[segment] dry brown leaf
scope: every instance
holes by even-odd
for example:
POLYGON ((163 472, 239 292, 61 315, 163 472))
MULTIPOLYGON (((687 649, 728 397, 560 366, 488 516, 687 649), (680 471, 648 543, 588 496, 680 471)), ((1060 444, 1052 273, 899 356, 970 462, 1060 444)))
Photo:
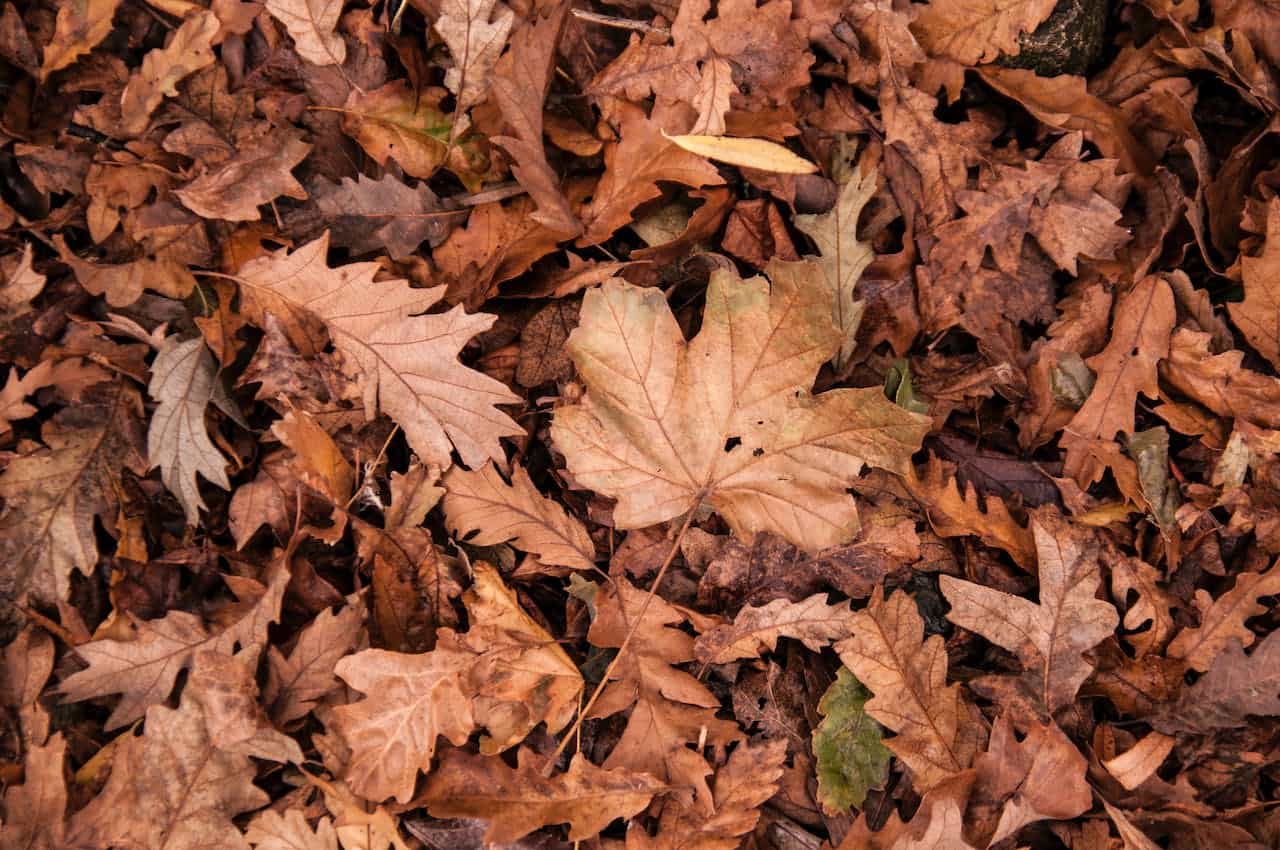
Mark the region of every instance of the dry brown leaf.
POLYGON ((384 251, 394 258, 406 257, 414 253, 423 241, 434 247, 443 242, 451 228, 451 215, 442 209, 438 198, 423 182, 413 187, 389 174, 376 181, 362 174, 355 179, 345 178, 335 184, 323 180, 311 185, 311 193, 330 228, 333 244, 349 248, 356 255, 384 251))
POLYGON ((851 631, 852 615, 847 603, 826 604, 827 594, 819 593, 799 602, 779 599, 759 607, 747 606, 740 611, 731 624, 721 625, 701 635, 695 643, 695 655, 702 663, 721 664, 745 658, 754 658, 776 650, 778 639, 784 637, 801 641, 807 649, 817 652, 834 642, 847 638, 851 631))
POLYGON ((497 757, 471 755, 459 750, 448 751, 418 798, 433 816, 443 818, 474 817, 488 821, 484 842, 506 846, 544 826, 568 822, 570 841, 590 840, 616 818, 629 818, 644 809, 664 785, 650 776, 621 769, 604 769, 594 766, 582 754, 574 755, 567 771, 547 778, 541 774, 542 759, 531 751, 521 749, 518 769, 513 769, 497 757))
POLYGON ((32 310, 31 301, 37 297, 43 289, 47 280, 46 276, 35 271, 32 265, 33 250, 31 243, 26 243, 21 254, 16 263, 4 266, 3 283, 0 283, 0 321, 10 321, 32 310))
POLYGON ((1205 732, 1217 729, 1242 727, 1250 723, 1248 716, 1280 715, 1280 632, 1274 632, 1258 644, 1251 655, 1246 656, 1238 640, 1231 640, 1224 651, 1218 654, 1207 672, 1190 687, 1184 690, 1179 700, 1167 708, 1162 716, 1152 722, 1157 728, 1170 733, 1181 731, 1205 732))
POLYGON ((539 493, 522 467, 514 467, 509 486, 491 463, 474 472, 454 468, 442 480, 446 491, 443 502, 446 524, 456 537, 483 546, 490 546, 509 541, 523 551, 535 553, 541 563, 589 570, 594 566, 595 547, 584 526, 557 503, 539 493))
POLYGON ((266 640, 268 626, 279 618, 280 606, 291 575, 279 559, 270 569, 265 586, 251 579, 235 576, 224 577, 240 601, 220 612, 220 624, 209 628, 197 615, 174 609, 160 620, 134 621, 135 635, 131 640, 104 638, 76 646, 76 652, 89 666, 65 678, 58 689, 65 701, 74 702, 118 693, 122 695, 105 724, 108 731, 122 727, 143 716, 147 709, 168 699, 178 675, 192 665, 198 652, 207 651, 231 654, 236 646, 244 648, 261 647, 266 640))
POLYGON ((94 295, 105 295, 108 304, 114 307, 126 306, 135 302, 146 288, 172 298, 182 298, 190 294, 195 285, 195 279, 185 267, 173 260, 144 258, 119 264, 99 264, 82 260, 69 250, 61 235, 56 235, 53 240, 62 261, 71 267, 78 281, 85 290, 94 295))
POLYGON ((1093 665, 1082 654, 1112 634, 1120 621, 1113 606, 1095 597, 1100 581, 1097 540, 1088 529, 1072 525, 1044 510, 1033 517, 1032 528, 1036 544, 1040 587, 1038 604, 998 590, 947 576, 940 577, 940 587, 952 608, 946 617, 1018 656, 1040 710, 1048 716, 1073 702, 1080 685, 1093 672, 1093 665))
POLYGON ((24 783, 7 787, 3 796, 6 819, 0 832, 0 850, 56 850, 65 846, 67 789, 64 771, 67 744, 61 733, 57 733, 46 743, 33 743, 25 752, 24 783))
POLYGON ((457 362, 456 354, 471 337, 490 326, 494 317, 483 314, 468 315, 459 306, 444 314, 419 315, 440 300, 444 288, 414 290, 401 279, 375 281, 378 264, 356 263, 330 269, 326 262, 328 234, 292 252, 283 249, 243 264, 238 273, 246 313, 260 326, 267 312, 285 321, 322 321, 340 352, 359 369, 367 414, 383 410, 401 425, 412 449, 425 461, 447 468, 455 447, 468 467, 478 467, 488 459, 506 460, 497 439, 524 433, 497 405, 518 402, 518 398, 500 383, 457 362))
POLYGON ((1155 774, 1176 744, 1176 739, 1157 731, 1151 731, 1126 752, 1103 762, 1107 770, 1126 790, 1133 791, 1155 774))
POLYGON ((1135 430, 1135 407, 1139 392, 1153 399, 1158 394, 1157 364, 1169 354, 1170 337, 1176 317, 1173 296, 1167 281, 1151 274, 1119 298, 1115 307, 1112 333, 1106 348, 1084 362, 1098 374, 1089 396, 1067 425, 1060 442, 1068 452, 1064 470, 1082 486, 1090 484, 1102 475, 1101 465, 1091 459, 1087 449, 1091 441, 1112 439, 1121 433, 1132 435, 1135 430))
POLYGON ((448 47, 455 65, 446 72, 445 86, 457 96, 458 111, 467 110, 484 99, 489 91, 491 75, 505 44, 515 18, 513 11, 498 0, 441 0, 439 17, 434 21, 434 28, 448 47))
POLYGON ((1050 0, 937 0, 924 6, 912 27, 924 48, 933 55, 944 56, 965 65, 975 65, 994 61, 1002 54, 1015 57, 1020 51, 1020 36, 1032 31, 1050 15, 1056 4, 1050 0))
POLYGON ((970 816, 995 832, 986 844, 993 845, 1016 835, 1023 826, 1043 819, 1070 820, 1088 811, 1092 804, 1092 794, 1086 778, 1087 762, 1071 741, 1053 721, 1030 727, 1021 743, 1016 739, 1007 712, 993 726, 987 752, 979 755, 975 762, 977 776, 970 805, 970 816))
POLYGON ((329 817, 320 818, 313 831, 300 809, 287 809, 283 814, 271 809, 267 809, 255 816, 246 829, 245 840, 259 850, 338 850, 338 837, 329 817))
POLYGON ((666 782, 673 777, 672 753, 705 735, 708 742, 722 744, 739 736, 735 724, 715 717, 719 701, 697 678, 673 666, 694 660, 694 638, 674 627, 687 619, 679 610, 655 596, 641 614, 646 594, 621 577, 597 591, 594 601, 597 614, 587 635, 593 646, 617 649, 634 629, 629 645, 610 674, 609 682, 587 717, 606 717, 631 709, 626 728, 604 764, 606 768, 618 767, 648 773, 666 782))
MULTIPOLYGON (((674 798, 665 803, 656 835, 651 837, 641 826, 633 825, 627 830, 626 850, 733 850, 741 845, 743 837, 754 829, 760 818, 760 807, 777 792, 783 772, 787 749, 784 741, 767 741, 753 745, 741 743, 721 768, 715 772, 708 801, 696 798, 691 805, 674 798)), ((704 774, 712 771, 694 754, 693 759, 700 763, 704 774)), ((700 774, 697 779, 705 783, 700 774)))
POLYGON ((435 651, 414 655, 371 649, 343 658, 335 667, 337 675, 368 698, 335 710, 333 723, 354 752, 346 779, 359 794, 377 801, 393 796, 402 802, 412 797, 418 771, 429 771, 438 736, 443 735, 456 746, 464 745, 474 729, 485 728, 490 733, 480 744, 484 753, 498 753, 522 741, 542 721, 552 733, 566 726, 576 711, 583 681, 575 665, 549 635, 526 614, 493 568, 481 562, 476 565, 474 586, 464 597, 474 625, 465 634, 442 628, 435 651))
POLYGON ((298 55, 314 65, 342 65, 346 59, 346 45, 342 37, 334 31, 342 11, 343 3, 339 0, 266 0, 265 5, 267 11, 284 25, 293 39, 298 55))
POLYGON ((113 18, 121 0, 86 0, 86 2, 62 4, 58 7, 55 30, 49 43, 45 46, 40 74, 42 79, 47 79, 51 74, 76 62, 80 56, 90 51, 106 37, 111 30, 113 18))
POLYGON ((1125 635, 1125 640, 1136 648, 1139 657, 1163 648, 1174 631, 1174 618, 1172 610, 1177 601, 1161 584, 1161 573, 1150 565, 1136 558, 1122 558, 1110 562, 1112 597, 1124 605, 1131 590, 1136 594, 1136 600, 1127 606, 1123 621, 1123 626, 1131 632, 1125 635))
POLYGON ((255 221, 261 218, 259 207, 281 196, 302 200, 308 197, 307 192, 290 173, 313 149, 293 133, 275 133, 259 140, 216 168, 205 173, 174 193, 187 208, 205 218, 239 221, 255 221))
POLYGON ((1173 332, 1168 357, 1160 363, 1160 376, 1175 389, 1222 417, 1240 419, 1268 428, 1280 428, 1280 380, 1243 367, 1244 352, 1236 350, 1215 354, 1211 349, 1212 336, 1183 326, 1173 332))
POLYGON ((1268 608, 1259 599, 1280 594, 1280 563, 1261 573, 1242 573, 1238 575, 1232 588, 1214 600, 1206 590, 1196 590, 1195 606, 1201 617, 1198 627, 1182 629, 1169 645, 1167 653, 1170 658, 1181 659, 1194 669, 1203 672, 1209 670, 1214 661, 1228 646, 1231 641, 1237 641, 1245 648, 1255 641, 1255 634, 1245 625, 1246 621, 1265 612, 1268 608))
POLYGON ((630 222, 636 206, 661 196, 657 181, 673 182, 692 187, 724 184, 715 167, 701 157, 679 149, 661 132, 661 128, 638 110, 624 112, 620 130, 620 141, 607 145, 605 151, 605 174, 596 186, 591 203, 580 213, 586 231, 578 243, 583 246, 597 244, 607 239, 617 230, 630 222))
POLYGON ((199 70, 213 64, 216 58, 212 50, 213 40, 222 25, 211 11, 201 10, 185 20, 174 33, 165 47, 150 51, 144 58, 140 70, 131 77, 121 96, 121 131, 128 136, 141 135, 146 129, 151 115, 165 98, 177 95, 177 83, 199 70))
POLYGON ((979 746, 959 685, 946 685, 947 660, 943 639, 936 634, 924 640, 924 623, 911 596, 897 590, 886 602, 882 587, 877 587, 867 608, 853 614, 853 634, 835 646, 841 660, 875 696, 863 706, 868 715, 897 734, 883 742, 907 766, 917 787, 925 791, 967 768, 979 746))
POLYGON ((1280 199, 1273 198, 1267 209, 1267 231, 1262 253, 1255 257, 1245 256, 1240 258, 1240 268, 1245 292, 1243 301, 1228 303, 1228 310, 1232 320, 1252 346, 1275 366, 1280 367, 1280 291, 1276 281, 1280 273, 1280 199))
POLYGON ((267 680, 264 692, 264 702, 270 706, 273 719, 282 726, 306 716, 319 700, 339 686, 334 670, 338 661, 352 651, 357 643, 364 617, 363 605, 347 604, 335 614, 332 609, 327 608, 302 630, 287 656, 275 645, 269 646, 267 680))
POLYGON ((159 466, 165 484, 183 506, 189 526, 199 524, 199 510, 205 507, 198 490, 196 474, 226 490, 231 486, 225 470, 226 460, 209 438, 205 423, 205 412, 210 402, 220 397, 225 405, 231 403, 219 385, 216 365, 202 338, 181 341, 171 336, 157 355, 153 364, 149 394, 159 403, 153 415, 148 432, 147 453, 151 467, 159 466))
POLYGON ((927 419, 890 403, 879 388, 834 390, 813 396, 807 391, 815 371, 838 350, 843 340, 832 322, 828 291, 815 264, 774 262, 770 267, 771 284, 760 277, 741 282, 734 273, 720 269, 712 274, 700 334, 686 343, 661 292, 614 281, 588 293, 568 348, 589 388, 583 403, 558 409, 551 434, 576 482, 617 500, 613 517, 619 528, 639 528, 670 519, 706 502, 741 536, 769 530, 810 551, 849 541, 858 530, 857 508, 845 491, 866 464, 903 474, 927 427, 927 419))
POLYGON ((6 500, 0 523, 0 594, 11 600, 33 599, 49 605, 67 597, 73 570, 90 576, 100 560, 94 518, 110 518, 117 509, 117 480, 122 470, 145 474, 140 396, 127 382, 115 381, 91 389, 78 405, 64 408, 41 427, 45 447, 12 458, 0 478, 0 495, 6 500))

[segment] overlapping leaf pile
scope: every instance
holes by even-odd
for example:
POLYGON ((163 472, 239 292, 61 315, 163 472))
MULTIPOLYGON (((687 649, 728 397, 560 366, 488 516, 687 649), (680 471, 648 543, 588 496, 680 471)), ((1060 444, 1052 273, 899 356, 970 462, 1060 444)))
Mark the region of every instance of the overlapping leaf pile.
POLYGON ((1280 830, 1280 564, 1280 13, 1270 0, 929 0, 399 0, 370 4, 337 0, 38 0, 0 8, 0 639, 0 850, 426 850, 485 846, 627 850, 1275 847, 1280 830))

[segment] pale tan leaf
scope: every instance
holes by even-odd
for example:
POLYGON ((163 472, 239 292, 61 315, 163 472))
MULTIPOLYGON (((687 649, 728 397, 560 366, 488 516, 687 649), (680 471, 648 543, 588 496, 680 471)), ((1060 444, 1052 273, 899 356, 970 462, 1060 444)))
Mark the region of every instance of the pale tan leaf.
POLYGON ((67 793, 64 771, 66 742, 61 733, 57 733, 46 743, 34 744, 26 751, 23 784, 7 786, 3 797, 6 819, 0 831, 0 850, 56 850, 65 846, 65 820, 67 793))
POLYGON ((269 809, 255 816, 245 831, 245 839, 258 850, 338 850, 337 834, 328 816, 320 818, 314 830, 308 825, 302 811, 290 808, 282 813, 269 809))
POLYGON ((799 602, 778 599, 761 606, 745 606, 731 624, 718 626, 700 636, 695 643, 695 654, 700 662, 714 664, 723 664, 743 658, 754 658, 776 649, 778 639, 784 637, 801 641, 809 650, 817 652, 834 642, 849 637, 854 618, 847 603, 827 604, 826 593, 817 593, 799 602))
POLYGON ((1156 731, 1151 731, 1126 752, 1103 762, 1108 772, 1119 781, 1124 788, 1131 791, 1135 790, 1154 774, 1160 767, 1176 743, 1176 739, 1156 731))
POLYGON ((1160 846, 1146 835, 1130 821, 1123 811, 1113 806, 1103 798, 1102 803, 1109 817, 1115 825, 1120 836, 1124 843, 1125 850, 1161 850, 1160 846))
POLYGON ((675 145, 692 153, 717 161, 767 172, 785 174, 810 174, 818 171, 817 166, 795 154, 780 144, 763 139, 687 134, 666 137, 675 145))
POLYGON ((266 10, 284 25, 293 39, 298 55, 308 62, 317 65, 342 65, 346 58, 346 46, 342 36, 334 32, 337 25, 344 5, 342 0, 266 0, 266 10))
POLYGON ((515 18, 513 11, 498 0, 442 0, 434 27, 446 44, 454 60, 454 65, 445 75, 445 86, 457 96, 459 110, 466 110, 483 100, 489 91, 491 73, 505 44, 515 18))
POLYGON ((167 700, 178 675, 193 664, 196 654, 204 650, 231 654, 236 647, 257 647, 265 643, 268 626, 278 619, 282 600, 291 575, 279 560, 269 570, 266 586, 247 578, 228 575, 225 579, 240 601, 222 612, 222 626, 211 628, 193 614, 173 609, 162 619, 136 622, 136 637, 131 640, 102 639, 79 645, 75 652, 90 666, 65 678, 58 689, 65 701, 72 702, 118 693, 122 696, 104 725, 109 732, 142 717, 148 708, 167 700))
POLYGON ((268 648, 268 676, 264 696, 274 719, 282 726, 307 715, 316 702, 339 685, 334 671, 338 661, 353 649, 359 636, 364 616, 363 604, 347 604, 335 614, 332 609, 326 609, 301 631, 293 647, 286 657, 275 644, 268 648))
POLYGON ((841 339, 832 321, 830 301, 816 264, 773 262, 769 268, 771 283, 757 277, 743 282, 726 269, 712 273, 700 334, 686 343, 661 292, 612 281, 588 293, 568 348, 589 388, 583 403, 558 409, 552 428, 553 438, 577 483, 618 500, 613 515, 618 528, 641 528, 670 519, 705 501, 741 536, 769 530, 810 551, 849 541, 858 531, 857 508, 845 491, 866 464, 904 473, 927 427, 927 419, 890 403, 879 388, 834 390, 813 396, 807 391, 816 370, 839 349, 841 339))
POLYGON ((187 18, 173 34, 166 46, 147 53, 138 72, 131 77, 121 96, 121 129, 128 135, 139 135, 146 130, 151 114, 166 97, 177 95, 177 83, 199 70, 213 64, 216 58, 212 50, 213 40, 222 25, 211 11, 201 10, 196 14, 187 18))
POLYGON ((819 261, 832 291, 834 322, 843 335, 841 345, 832 362, 838 372, 843 369, 853 355, 856 335, 863 313, 863 304, 855 298, 856 286, 863 272, 875 256, 870 243, 857 239, 857 225, 860 212, 876 191, 879 174, 875 168, 864 174, 856 165, 850 171, 842 185, 835 206, 829 211, 820 215, 798 215, 794 217, 795 226, 807 234, 816 244, 820 257, 819 261))
POLYGON ((1020 51, 1019 37, 1033 30, 1050 15, 1055 5, 1054 0, 934 0, 922 8, 912 28, 927 51, 935 55, 945 56, 966 66, 993 61, 1002 53, 1015 57, 1020 51))
POLYGON ((442 314, 420 315, 444 296, 443 287, 412 290, 404 279, 374 280, 381 267, 374 263, 354 263, 331 269, 327 264, 328 234, 290 253, 285 249, 245 262, 238 274, 247 315, 258 324, 267 312, 289 322, 322 321, 338 348, 359 371, 366 411, 371 416, 380 408, 401 425, 411 447, 423 461, 445 468, 451 465, 451 450, 456 447, 464 462, 474 469, 489 459, 505 460, 498 438, 524 433, 518 425, 495 406, 519 401, 503 384, 458 362, 457 353, 476 334, 488 328, 496 317, 486 314, 466 314, 460 306, 442 314))
POLYGON ((1280 302, 1280 285, 1276 285, 1280 272, 1280 200, 1273 198, 1267 208, 1267 231, 1262 253, 1255 257, 1243 256, 1239 260, 1245 296, 1242 301, 1232 302, 1227 305, 1230 316, 1252 346, 1274 366, 1280 367, 1280 302))
POLYGON ((979 745, 971 731, 962 727, 971 722, 958 685, 946 686, 946 650, 941 636, 933 635, 924 641, 924 624, 913 599, 904 592, 896 591, 888 601, 883 599, 883 587, 878 585, 867 608, 853 614, 853 634, 835 646, 841 660, 875 696, 864 705, 867 714, 898 735, 883 741, 911 771, 917 787, 926 790, 967 768, 979 745))
POLYGON ((90 51, 111 32, 113 18, 121 0, 86 0, 82 3, 59 3, 53 37, 44 48, 43 61, 40 71, 41 79, 45 80, 53 73, 76 62, 81 55, 90 51))
POLYGON ((226 460, 210 440, 205 423, 205 412, 216 391, 217 367, 200 336, 185 342, 171 336, 154 360, 148 392, 159 404, 154 413, 148 430, 147 451, 151 465, 160 467, 165 484, 183 506, 189 525, 199 523, 199 510, 205 506, 199 493, 196 474, 225 489, 231 489, 225 468, 226 460))
POLYGON ((1113 605, 1094 597, 1101 581, 1098 559, 1098 543, 1091 530, 1072 525, 1049 512, 1038 512, 1031 524, 1037 547, 1040 604, 991 588, 943 575, 939 584, 952 609, 946 616, 954 623, 975 632, 1019 657, 1043 711, 1050 714, 1073 702, 1079 687, 1095 668, 1082 654, 1112 634, 1120 621, 1113 605))
POLYGON ((454 467, 442 480, 446 491, 443 501, 446 525, 456 537, 485 547, 509 541, 519 549, 536 554, 542 563, 590 570, 594 565, 595 547, 582 523, 557 503, 539 493, 522 467, 514 468, 509 486, 491 463, 471 472, 454 467))
POLYGON ((541 774, 542 759, 522 749, 518 769, 513 769, 500 759, 451 750, 444 756, 437 771, 429 779, 420 798, 432 816, 442 818, 473 817, 490 821, 484 839, 487 844, 508 845, 546 825, 569 823, 569 839, 574 842, 593 838, 614 819, 629 818, 645 809, 656 793, 664 789, 663 783, 650 776, 621 769, 608 770, 593 766, 581 753, 574 756, 567 771, 547 778, 541 774))
POLYGON ((35 271, 32 265, 32 246, 29 242, 25 244, 16 264, 6 265, 3 283, 0 283, 0 320, 11 320, 32 310, 30 303, 43 289, 47 280, 46 276, 35 271))
POLYGON ((1232 588, 1216 600, 1205 590, 1196 590, 1195 605, 1201 617, 1198 627, 1183 629, 1171 642, 1167 651, 1169 657, 1183 660, 1194 669, 1203 672, 1209 670, 1213 662, 1228 646, 1233 639, 1239 641, 1242 647, 1249 647, 1257 637, 1245 624, 1246 620, 1264 613, 1268 608, 1260 602, 1260 598, 1280 594, 1280 562, 1262 573, 1239 573, 1232 588))

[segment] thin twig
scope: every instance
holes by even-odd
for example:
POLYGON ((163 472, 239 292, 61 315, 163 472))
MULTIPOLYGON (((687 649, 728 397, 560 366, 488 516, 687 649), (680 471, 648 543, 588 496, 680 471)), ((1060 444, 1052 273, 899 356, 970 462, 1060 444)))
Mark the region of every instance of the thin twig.
POLYGON ((605 15, 582 9, 572 9, 571 14, 578 19, 598 25, 650 34, 669 36, 670 32, 668 28, 655 26, 641 21, 605 15))

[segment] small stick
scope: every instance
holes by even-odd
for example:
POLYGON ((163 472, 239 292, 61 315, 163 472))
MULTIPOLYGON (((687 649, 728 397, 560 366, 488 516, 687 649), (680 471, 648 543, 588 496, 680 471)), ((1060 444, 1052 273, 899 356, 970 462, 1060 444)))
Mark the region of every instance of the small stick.
POLYGON ((656 34, 666 36, 670 36, 670 29, 663 27, 658 27, 641 21, 611 16, 580 9, 572 9, 571 14, 578 19, 604 26, 639 32, 647 34, 656 34))

